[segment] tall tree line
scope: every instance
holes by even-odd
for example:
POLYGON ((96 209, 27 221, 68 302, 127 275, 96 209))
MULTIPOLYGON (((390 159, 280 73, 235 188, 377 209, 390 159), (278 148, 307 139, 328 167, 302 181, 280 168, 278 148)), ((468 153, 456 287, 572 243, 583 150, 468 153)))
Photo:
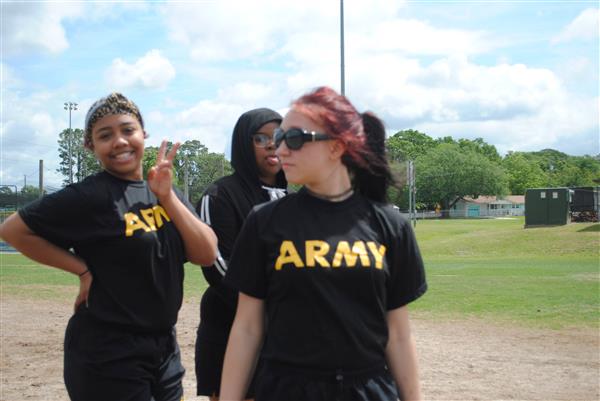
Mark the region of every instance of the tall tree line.
MULTIPOLYGON (((174 160, 175 186, 184 193, 186 183, 190 200, 194 204, 198 201, 206 188, 214 181, 224 175, 231 174, 232 170, 230 163, 226 160, 224 154, 209 152, 207 147, 197 140, 189 140, 182 143, 174 160)), ((101 170, 101 166, 92 152, 83 146, 84 131, 80 129, 65 129, 59 135, 58 143, 59 165, 57 172, 64 176, 63 185, 68 185, 71 181, 75 183, 81 181, 86 177, 101 170)), ((158 147, 149 146, 145 148, 143 162, 142 160, 144 179, 148 171, 156 162, 158 147)), ((169 143, 169 147, 173 144, 169 143)))
POLYGON ((387 194, 391 201, 403 208, 407 208, 408 204, 404 181, 402 166, 408 160, 414 160, 416 168, 417 202, 423 208, 440 207, 447 210, 461 197, 468 196, 476 198, 480 195, 524 195, 526 188, 595 186, 600 184, 600 155, 590 156, 571 156, 553 149, 546 149, 535 152, 508 152, 503 158, 497 151, 494 145, 487 144, 482 138, 456 140, 450 136, 436 139, 416 130, 403 130, 389 137, 386 142, 388 155, 393 167, 400 175, 399 184, 387 194))
MULTIPOLYGON (((503 158, 494 146, 487 143, 481 138, 472 139, 445 137, 436 139, 416 130, 402 130, 389 137, 386 142, 391 167, 397 178, 397 184, 389 190, 388 199, 402 208, 408 208, 408 197, 406 191, 406 160, 414 160, 416 169, 417 203, 420 207, 450 209, 457 200, 465 196, 476 197, 480 195, 523 195, 527 188, 591 186, 600 184, 600 156, 571 156, 553 149, 546 149, 535 152, 508 152, 503 158)), ((232 167, 223 154, 210 152, 199 140, 188 140, 182 144, 174 161, 175 185, 183 192, 187 184, 190 200, 195 204, 209 184, 222 176, 231 174, 232 167)), ((59 134, 58 147, 60 162, 58 170, 65 178, 63 184, 80 181, 90 174, 100 171, 101 167, 91 152, 83 147, 83 129, 65 129, 59 134)), ((154 165, 158 148, 150 146, 145 149, 143 163, 144 177, 150 167, 154 165)))

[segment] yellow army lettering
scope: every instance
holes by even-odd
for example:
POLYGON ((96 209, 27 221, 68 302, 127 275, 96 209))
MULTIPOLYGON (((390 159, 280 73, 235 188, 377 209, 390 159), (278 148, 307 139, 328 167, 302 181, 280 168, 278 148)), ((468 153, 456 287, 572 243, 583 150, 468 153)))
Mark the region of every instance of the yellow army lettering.
POLYGON ((141 209, 138 213, 142 216, 143 220, 135 213, 129 212, 124 214, 125 226, 125 234, 127 237, 132 236, 134 231, 142 229, 146 232, 155 231, 164 225, 163 218, 167 221, 171 221, 165 210, 160 205, 156 205, 151 208, 145 209, 141 209))
POLYGON ((318 265, 325 268, 340 268, 343 259, 347 267, 351 268, 356 266, 359 259, 362 267, 371 267, 371 262, 369 256, 369 251, 373 257, 375 261, 375 269, 383 269, 383 260, 386 250, 385 245, 379 245, 372 241, 355 241, 351 247, 348 241, 340 241, 331 256, 331 262, 327 257, 331 248, 328 242, 317 240, 309 240, 305 241, 305 249, 306 261, 302 260, 293 242, 285 239, 281 244, 280 249, 280 253, 275 264, 275 270, 280 271, 285 264, 293 264, 296 268, 313 267, 318 265))

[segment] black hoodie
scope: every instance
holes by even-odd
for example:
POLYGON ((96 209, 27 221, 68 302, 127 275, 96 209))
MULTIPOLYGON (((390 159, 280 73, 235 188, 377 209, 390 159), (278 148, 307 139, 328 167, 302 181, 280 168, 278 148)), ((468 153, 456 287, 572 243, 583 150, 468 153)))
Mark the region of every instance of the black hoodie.
POLYGON ((255 205, 282 197, 286 192, 287 182, 282 170, 278 173, 275 188, 271 188, 260 181, 254 151, 252 136, 265 124, 273 121, 281 122, 282 118, 277 112, 266 108, 258 108, 242 114, 235 125, 232 137, 231 163, 234 170, 233 174, 221 178, 208 187, 196 207, 197 212, 201 219, 211 226, 218 238, 219 255, 215 265, 201 268, 209 286, 203 297, 201 307, 201 325, 198 333, 204 332, 212 341, 222 339, 226 342, 230 327, 233 321, 237 302, 237 294, 221 282, 226 272, 228 260, 239 232, 247 215, 255 205))

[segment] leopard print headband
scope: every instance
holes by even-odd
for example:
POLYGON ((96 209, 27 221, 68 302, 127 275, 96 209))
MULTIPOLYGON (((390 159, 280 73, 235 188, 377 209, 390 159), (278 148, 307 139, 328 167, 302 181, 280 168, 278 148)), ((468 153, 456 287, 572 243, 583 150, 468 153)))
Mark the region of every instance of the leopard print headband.
POLYGON ((85 141, 87 145, 91 143, 92 130, 95 123, 104 116, 119 114, 128 114, 137 118, 142 128, 144 127, 142 116, 137 105, 120 93, 114 92, 107 96, 100 99, 93 104, 92 105, 87 113, 85 120, 85 141))

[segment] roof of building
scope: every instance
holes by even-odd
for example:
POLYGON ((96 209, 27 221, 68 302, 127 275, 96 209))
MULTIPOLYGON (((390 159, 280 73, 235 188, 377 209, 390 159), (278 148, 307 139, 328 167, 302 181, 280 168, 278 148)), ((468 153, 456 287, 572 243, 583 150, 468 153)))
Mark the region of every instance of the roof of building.
POLYGON ((502 197, 490 196, 481 195, 475 199, 467 196, 463 197, 464 202, 479 204, 525 204, 525 199, 524 195, 511 195, 502 197))

